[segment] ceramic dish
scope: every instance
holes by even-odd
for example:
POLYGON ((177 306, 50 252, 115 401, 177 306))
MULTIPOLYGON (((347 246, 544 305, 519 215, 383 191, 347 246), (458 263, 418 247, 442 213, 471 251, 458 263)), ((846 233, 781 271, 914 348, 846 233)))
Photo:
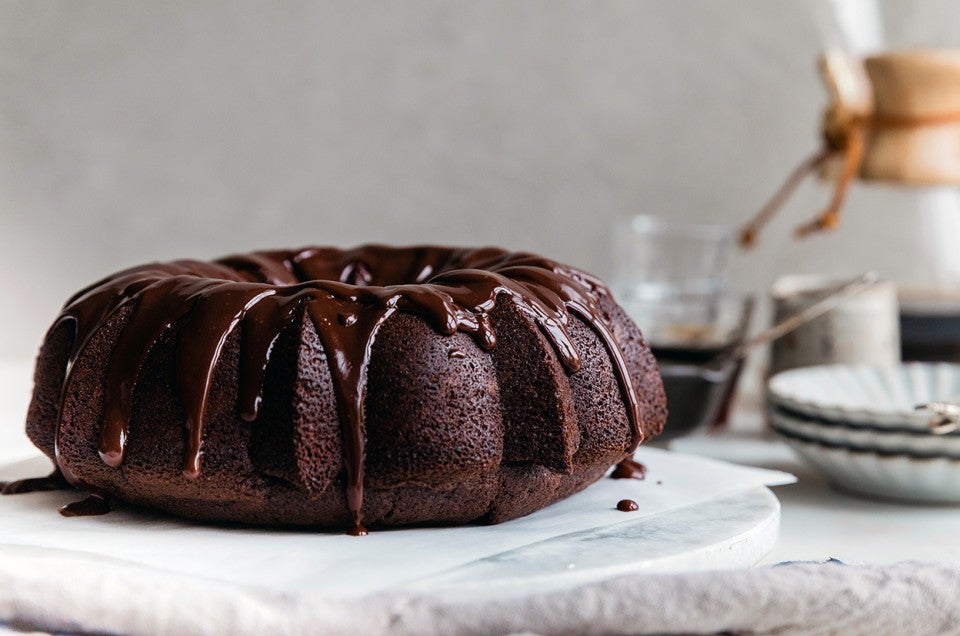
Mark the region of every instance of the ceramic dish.
POLYGON ((826 474, 835 487, 852 493, 887 499, 928 503, 960 503, 960 460, 943 457, 933 458, 924 458, 901 454, 886 454, 882 452, 852 450, 804 439, 794 435, 782 433, 787 443, 799 454, 826 474))
POLYGON ((946 457, 960 460, 960 434, 940 435, 907 429, 885 429, 881 427, 870 427, 849 425, 794 416, 781 410, 774 409, 771 413, 771 424, 775 431, 787 436, 791 435, 852 450, 877 451, 888 453, 899 453, 925 457, 946 457))
POLYGON ((800 368, 777 374, 768 382, 768 399, 772 406, 821 420, 871 426, 890 429, 904 429, 926 432, 930 430, 933 414, 929 411, 915 409, 919 405, 939 401, 957 401, 960 397, 960 365, 941 363, 910 363, 890 367, 862 365, 831 365, 800 368))

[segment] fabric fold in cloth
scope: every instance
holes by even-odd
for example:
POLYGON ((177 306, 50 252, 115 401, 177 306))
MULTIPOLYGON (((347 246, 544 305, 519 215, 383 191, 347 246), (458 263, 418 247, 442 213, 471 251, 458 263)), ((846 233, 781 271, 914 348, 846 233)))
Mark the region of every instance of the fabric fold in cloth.
POLYGON ((794 563, 755 569, 667 575, 631 575, 564 591, 487 602, 448 602, 396 592, 379 593, 356 599, 335 599, 313 593, 277 594, 158 571, 145 578, 142 568, 86 555, 45 555, 38 549, 7 546, 0 551, 0 621, 17 629, 142 634, 307 634, 503 634, 523 632, 542 634, 691 633, 741 632, 760 633, 959 633, 960 625, 960 567, 908 562, 887 566, 847 566, 836 563, 794 563))

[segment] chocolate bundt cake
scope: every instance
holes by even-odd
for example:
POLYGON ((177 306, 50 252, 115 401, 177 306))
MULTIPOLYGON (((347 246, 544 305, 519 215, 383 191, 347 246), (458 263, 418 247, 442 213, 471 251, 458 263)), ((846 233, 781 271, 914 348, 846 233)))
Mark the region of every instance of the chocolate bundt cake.
POLYGON ((71 297, 49 331, 39 355, 26 429, 31 441, 54 460, 61 478, 92 493, 200 520, 348 528, 376 525, 494 523, 523 516, 585 487, 663 427, 666 411, 660 375, 640 332, 597 278, 541 257, 493 249, 365 246, 348 250, 325 248, 261 252, 204 262, 186 260, 137 266, 106 278, 71 297))

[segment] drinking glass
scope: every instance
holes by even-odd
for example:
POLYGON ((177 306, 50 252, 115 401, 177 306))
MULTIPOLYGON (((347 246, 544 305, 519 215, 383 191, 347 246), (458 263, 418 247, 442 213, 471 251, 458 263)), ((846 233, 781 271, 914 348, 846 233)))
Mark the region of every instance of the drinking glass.
POLYGON ((652 301, 679 296, 691 297, 700 296, 708 297, 723 291, 734 244, 734 232, 731 226, 678 222, 662 217, 641 215, 625 219, 616 224, 613 241, 615 263, 613 280, 615 290, 622 300, 652 301))

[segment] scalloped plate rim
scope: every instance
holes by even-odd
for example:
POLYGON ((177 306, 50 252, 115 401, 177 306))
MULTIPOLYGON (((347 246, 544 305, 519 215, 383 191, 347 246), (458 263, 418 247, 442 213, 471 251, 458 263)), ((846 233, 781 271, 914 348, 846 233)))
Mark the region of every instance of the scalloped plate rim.
MULTIPOLYGON (((767 400, 773 404, 795 409, 803 413, 834 420, 843 420, 862 423, 873 423, 887 426, 899 424, 914 428, 928 430, 928 414, 898 409, 886 410, 877 408, 853 407, 837 404, 826 403, 816 398, 795 390, 790 391, 781 385, 799 376, 809 375, 843 369, 847 372, 862 373, 867 370, 875 371, 884 369, 900 371, 912 368, 928 368, 949 369, 960 378, 960 364, 943 362, 930 363, 920 362, 907 362, 887 368, 879 365, 863 364, 839 364, 819 365, 786 370, 771 377, 767 382, 767 400)), ((939 398, 946 399, 946 395, 939 398)))

